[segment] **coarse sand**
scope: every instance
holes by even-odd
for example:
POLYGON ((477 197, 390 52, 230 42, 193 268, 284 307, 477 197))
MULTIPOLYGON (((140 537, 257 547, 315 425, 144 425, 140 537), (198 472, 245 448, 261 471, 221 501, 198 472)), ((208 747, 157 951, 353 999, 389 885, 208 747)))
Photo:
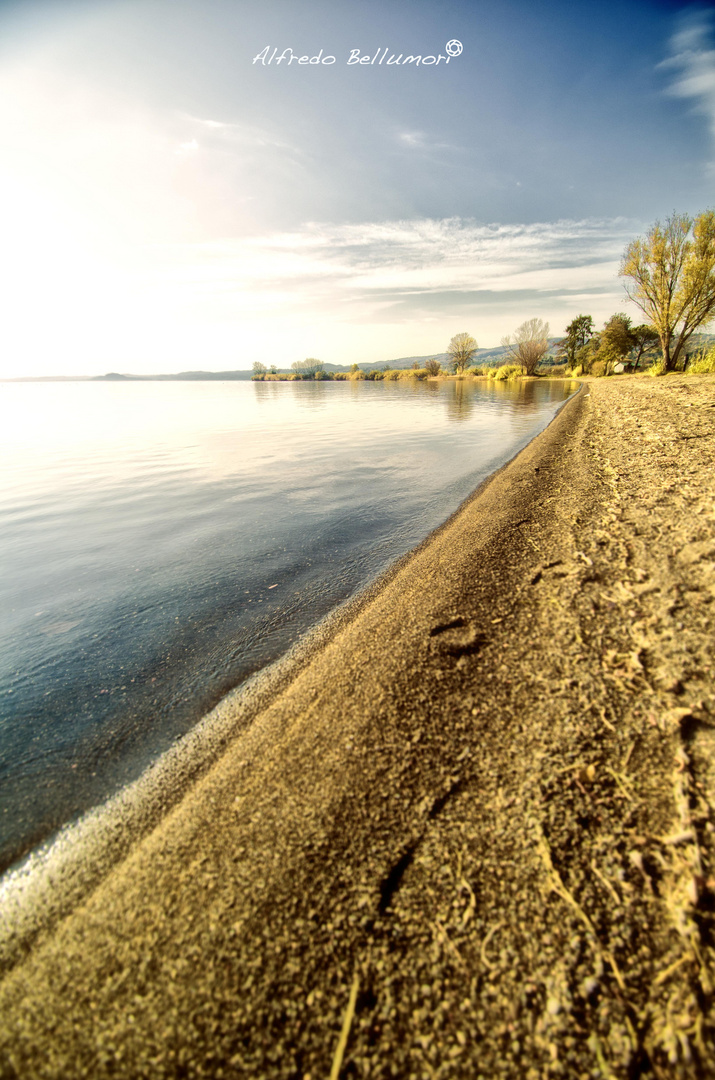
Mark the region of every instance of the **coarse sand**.
POLYGON ((11 1078, 376 1078, 702 1077, 715 1075, 713 1019, 715 868, 715 377, 673 375, 588 380, 548 427, 345 618, 153 829, 138 840, 66 915, 15 956, 0 985, 0 1076, 11 1078))

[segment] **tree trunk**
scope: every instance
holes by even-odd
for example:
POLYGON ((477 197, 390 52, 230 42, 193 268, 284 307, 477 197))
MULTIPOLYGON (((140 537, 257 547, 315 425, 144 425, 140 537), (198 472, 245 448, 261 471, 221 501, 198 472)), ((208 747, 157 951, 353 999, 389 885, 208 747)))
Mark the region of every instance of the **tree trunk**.
POLYGON ((668 333, 660 337, 663 356, 663 363, 665 372, 673 371, 674 367, 670 351, 671 335, 669 331, 668 333))

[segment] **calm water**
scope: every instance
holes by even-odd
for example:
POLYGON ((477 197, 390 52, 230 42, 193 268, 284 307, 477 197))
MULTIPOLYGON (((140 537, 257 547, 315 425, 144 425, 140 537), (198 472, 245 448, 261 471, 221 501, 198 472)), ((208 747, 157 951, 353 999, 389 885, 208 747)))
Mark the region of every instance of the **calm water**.
POLYGON ((1 612, 0 641, 0 868, 136 776, 231 688, 283 653, 298 636, 440 524, 474 487, 543 428, 568 393, 563 384, 375 383, 89 383, 0 385, 0 451, 3 461, 0 501, 1 612))

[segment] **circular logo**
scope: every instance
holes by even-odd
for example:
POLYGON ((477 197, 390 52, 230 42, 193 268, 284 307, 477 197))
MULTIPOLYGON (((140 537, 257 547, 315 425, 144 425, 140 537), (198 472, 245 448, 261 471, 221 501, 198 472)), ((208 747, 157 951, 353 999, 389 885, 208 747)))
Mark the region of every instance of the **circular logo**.
POLYGON ((445 49, 449 56, 458 56, 462 53, 463 49, 462 43, 456 39, 452 39, 446 44, 445 49))

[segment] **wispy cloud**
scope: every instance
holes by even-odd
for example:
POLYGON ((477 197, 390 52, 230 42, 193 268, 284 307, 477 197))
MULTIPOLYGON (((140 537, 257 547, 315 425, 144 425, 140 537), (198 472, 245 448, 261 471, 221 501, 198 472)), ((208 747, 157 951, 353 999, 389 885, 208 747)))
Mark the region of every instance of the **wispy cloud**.
POLYGON ((300 231, 180 247, 156 252, 161 262, 165 255, 173 265, 169 271, 176 281, 202 289, 235 290, 245 296, 260 294, 266 303, 271 296, 294 305, 310 304, 333 309, 360 306, 367 315, 389 306, 424 301, 431 304, 438 298, 532 292, 550 296, 615 291, 617 266, 624 245, 639 226, 624 219, 570 221, 509 225, 486 225, 454 218, 339 225, 308 223, 300 231))
POLYGON ((403 145, 412 148, 422 148, 426 145, 425 134, 419 131, 410 131, 406 132, 401 132, 398 136, 398 141, 403 145))
POLYGON ((713 43, 713 17, 711 12, 701 10, 690 13, 684 17, 680 27, 671 40, 671 54, 660 67, 674 72, 674 80, 668 89, 673 96, 694 100, 696 111, 706 114, 712 136, 715 140, 715 47, 713 43))

